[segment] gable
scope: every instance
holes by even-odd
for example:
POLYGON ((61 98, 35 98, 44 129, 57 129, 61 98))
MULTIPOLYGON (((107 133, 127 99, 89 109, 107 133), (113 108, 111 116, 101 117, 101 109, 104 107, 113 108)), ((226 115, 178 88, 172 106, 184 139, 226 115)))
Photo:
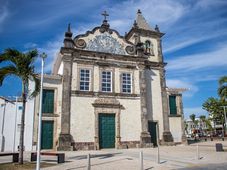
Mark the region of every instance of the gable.
POLYGON ((130 54, 130 50, 134 52, 134 47, 132 43, 127 41, 122 37, 119 35, 117 31, 113 30, 105 31, 104 32, 99 28, 101 27, 97 27, 91 31, 90 31, 85 34, 76 36, 77 37, 74 38, 75 48, 85 49, 84 50, 100 52, 116 54, 121 55, 125 55, 134 54, 131 52, 130 54))

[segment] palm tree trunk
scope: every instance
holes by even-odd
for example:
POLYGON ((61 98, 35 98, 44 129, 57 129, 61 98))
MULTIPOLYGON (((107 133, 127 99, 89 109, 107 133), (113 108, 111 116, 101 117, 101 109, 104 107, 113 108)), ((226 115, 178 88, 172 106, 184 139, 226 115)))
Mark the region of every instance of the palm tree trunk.
POLYGON ((21 118, 21 127, 20 134, 19 149, 19 164, 23 164, 23 159, 24 143, 24 129, 25 115, 26 99, 26 82, 24 79, 22 82, 22 98, 23 106, 21 118))

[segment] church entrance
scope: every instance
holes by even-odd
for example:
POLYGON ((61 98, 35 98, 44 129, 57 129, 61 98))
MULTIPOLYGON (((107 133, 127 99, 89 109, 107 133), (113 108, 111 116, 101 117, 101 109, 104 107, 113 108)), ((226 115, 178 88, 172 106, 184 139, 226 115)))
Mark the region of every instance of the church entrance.
POLYGON ((100 113, 99 116, 99 143, 100 149, 105 148, 115 148, 115 114, 108 114, 100 113))
POLYGON ((150 133, 151 137, 151 141, 155 147, 156 145, 157 147, 157 122, 155 122, 149 121, 148 124, 148 130, 150 133))
POLYGON ((53 147, 53 128, 54 122, 52 121, 42 121, 42 126, 41 141, 41 149, 52 149, 53 147))

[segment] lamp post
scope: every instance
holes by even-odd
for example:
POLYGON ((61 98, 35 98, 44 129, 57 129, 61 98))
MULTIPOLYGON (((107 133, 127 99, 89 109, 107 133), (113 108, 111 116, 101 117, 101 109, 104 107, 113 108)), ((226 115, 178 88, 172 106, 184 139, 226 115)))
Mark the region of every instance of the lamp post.
MULTIPOLYGON (((227 107, 227 106, 220 106, 224 109, 224 113, 225 123, 225 131, 226 129, 226 123, 227 125, 226 118, 226 112, 225 107, 227 107)), ((224 137, 224 136, 223 135, 223 137, 224 137)))
POLYGON ((43 80, 44 60, 47 56, 45 53, 43 53, 39 56, 42 58, 41 75, 40 91, 39 111, 39 115, 38 128, 38 135, 37 150, 37 155, 36 170, 40 170, 40 157, 41 141, 41 132, 42 128, 41 130, 42 126, 42 103, 43 87, 43 80))

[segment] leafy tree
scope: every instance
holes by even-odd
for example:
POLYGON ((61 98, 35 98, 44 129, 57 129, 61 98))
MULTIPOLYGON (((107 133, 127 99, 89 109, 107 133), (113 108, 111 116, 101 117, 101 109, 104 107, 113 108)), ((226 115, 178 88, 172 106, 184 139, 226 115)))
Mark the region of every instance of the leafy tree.
POLYGON ((201 128, 202 132, 204 132, 203 125, 206 124, 206 116, 204 115, 200 115, 200 118, 199 116, 201 123, 202 121, 202 130, 201 128))
POLYGON ((225 101, 227 98, 227 76, 224 76, 220 78, 219 81, 218 95, 219 95, 221 99, 225 101))
POLYGON ((195 121, 195 116, 196 118, 195 114, 192 114, 189 116, 193 123, 194 125, 195 121))
POLYGON ((199 117, 202 122, 205 122, 206 118, 206 116, 204 115, 200 115, 200 117, 199 117))
POLYGON ((217 99, 218 98, 216 98, 211 97, 207 99, 203 104, 203 109, 204 109, 209 112, 210 115, 213 121, 215 121, 217 123, 222 124, 224 130, 224 121, 225 123, 224 115, 224 111, 222 107, 220 106, 224 106, 227 105, 227 103, 225 101, 217 99))
POLYGON ((22 98, 23 106, 21 118, 21 129, 20 133, 19 150, 19 163, 23 165, 23 156, 24 136, 24 131, 25 111, 26 101, 28 96, 28 92, 29 80, 31 80, 35 82, 35 88, 33 92, 32 92, 30 96, 33 97, 37 95, 40 89, 40 81, 37 77, 37 76, 34 72, 34 67, 35 69, 34 63, 38 55, 38 54, 37 50, 32 50, 26 53, 23 53, 17 50, 8 48, 1 54, 0 55, 0 63, 5 62, 6 66, 1 67, 0 70, 0 86, 1 86, 5 78, 8 76, 14 75, 20 78, 22 82, 22 98))
POLYGON ((184 125, 186 134, 188 134, 188 125, 186 121, 184 121, 184 125))

